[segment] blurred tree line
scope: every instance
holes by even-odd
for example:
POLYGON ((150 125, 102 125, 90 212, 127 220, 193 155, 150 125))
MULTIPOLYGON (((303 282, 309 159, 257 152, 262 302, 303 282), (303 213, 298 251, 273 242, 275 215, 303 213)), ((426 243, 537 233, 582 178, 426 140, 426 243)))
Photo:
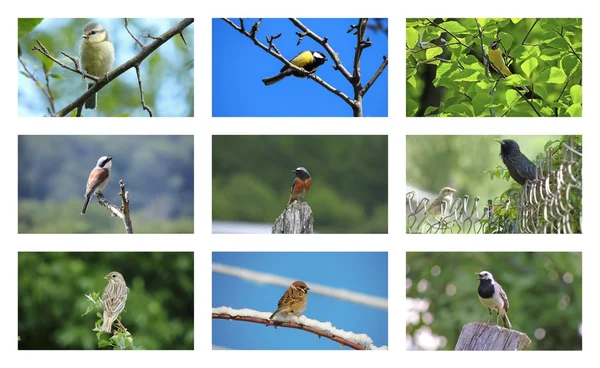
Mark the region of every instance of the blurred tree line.
MULTIPOLYGON (((115 68, 139 53, 140 48, 124 27, 124 18, 98 19, 65 18, 49 18, 45 19, 19 19, 19 56, 25 66, 43 84, 39 86, 27 75, 23 66, 19 62, 19 116, 47 116, 49 103, 47 98, 40 87, 45 85, 47 75, 57 111, 85 92, 87 87, 81 76, 55 64, 39 52, 31 49, 37 44, 35 40, 39 39, 52 55, 64 64, 74 67, 73 62, 61 54, 61 50, 78 59, 83 25, 93 20, 98 22, 107 30, 115 49, 115 68)), ((143 85, 145 102, 152 109, 154 116, 194 116, 194 24, 190 24, 183 32, 187 46, 180 36, 175 36, 144 60, 140 68, 143 85)), ((149 116, 142 108, 140 102, 140 95, 136 71, 132 68, 116 79, 98 93, 98 106, 96 110, 84 110, 84 116, 149 116)), ((179 23, 182 19, 153 19, 129 19, 129 29, 143 42, 147 44, 153 41, 147 35, 158 36, 179 23)))
POLYGON ((78 252, 64 253, 20 252, 18 256, 18 321, 19 349, 51 350, 56 349, 97 349, 96 333, 92 330, 97 319, 93 313, 83 316, 89 303, 85 295, 94 292, 102 294, 107 283, 103 277, 113 270, 122 273, 130 291, 121 320, 133 336, 135 345, 145 349, 194 349, 194 257, 192 252, 183 253, 171 252, 102 252, 78 252))
MULTIPOLYGON (((485 270, 490 272, 507 293, 510 305, 508 314, 514 329, 527 334, 533 342, 529 350, 582 350, 582 252, 528 253, 491 252, 487 253, 456 253, 452 252, 434 253, 424 253, 408 252, 407 257, 407 298, 426 299, 429 304, 428 310, 409 316, 406 332, 418 347, 419 333, 428 330, 433 334, 444 337, 447 344, 439 348, 453 350, 464 325, 471 322, 488 322, 489 312, 478 299, 477 290, 479 282, 475 273, 485 270)), ((495 311, 489 323, 496 323, 495 311)))
POLYGON ((514 139, 519 145, 522 153, 535 163, 538 155, 544 153, 546 143, 551 140, 559 140, 561 136, 501 136, 459 135, 438 136, 428 135, 426 136, 407 136, 406 143, 406 180, 408 184, 436 194, 444 187, 449 186, 457 189, 456 197, 467 195, 472 199, 476 196, 480 197, 483 202, 498 197, 512 186, 513 180, 490 180, 490 176, 487 172, 493 169, 506 169, 500 155, 500 144, 494 139, 514 139))
POLYGON ((419 19, 408 19, 406 23, 406 63, 407 73, 406 82, 407 116, 492 116, 490 109, 494 109, 494 116, 553 116, 582 117, 582 18, 451 18, 423 18, 419 19), (486 70, 482 53, 482 42, 488 54, 490 44, 498 39, 513 75, 499 81, 499 76, 491 66, 486 70), (528 102, 515 90, 513 86, 528 86, 537 96, 528 102), (494 89, 494 96, 489 94, 494 89))
POLYGON ((295 174, 290 171, 303 165, 313 177, 310 191, 304 198, 312 208, 315 221, 314 231, 324 233, 387 233, 388 213, 388 136, 229 136, 213 136, 213 220, 220 220, 273 223, 286 207, 295 174))
POLYGON ((59 233, 124 232, 122 221, 109 215, 108 211, 97 204, 97 198, 93 196, 85 216, 79 215, 89 174, 100 157, 105 155, 113 157, 110 182, 104 192, 106 199, 120 207, 119 180, 123 180, 130 195, 133 228, 135 233, 155 232, 164 233, 193 233, 194 183, 193 136, 18 136, 19 170, 19 233, 59 233))

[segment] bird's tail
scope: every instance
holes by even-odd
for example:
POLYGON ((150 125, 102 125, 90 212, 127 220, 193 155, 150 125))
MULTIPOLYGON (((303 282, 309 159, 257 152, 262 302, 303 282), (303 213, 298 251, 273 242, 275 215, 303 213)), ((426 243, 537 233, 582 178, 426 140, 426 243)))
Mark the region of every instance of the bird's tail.
POLYGON ((103 317, 103 321, 102 325, 100 329, 104 332, 111 333, 112 331, 112 326, 113 320, 110 318, 105 314, 103 317))
POLYGON ((274 76, 263 79, 262 80, 266 87, 267 86, 277 83, 289 75, 286 74, 284 73, 279 73, 279 74, 274 76))
POLYGON ((501 316, 503 323, 504 327, 510 330, 512 330, 512 326, 509 319, 507 314, 505 314, 501 316))
MULTIPOLYGON (((88 109, 95 109, 97 104, 97 97, 95 93, 87 99, 85 103, 85 108, 88 109)), ((88 89, 92 88, 94 84, 88 84, 88 89)))
POLYGON ((269 320, 272 320, 276 315, 280 313, 280 310, 279 309, 275 311, 269 318, 269 320))
POLYGON ((86 210, 90 200, 91 195, 87 196, 85 196, 85 200, 81 210, 81 214, 84 215, 85 215, 86 210))

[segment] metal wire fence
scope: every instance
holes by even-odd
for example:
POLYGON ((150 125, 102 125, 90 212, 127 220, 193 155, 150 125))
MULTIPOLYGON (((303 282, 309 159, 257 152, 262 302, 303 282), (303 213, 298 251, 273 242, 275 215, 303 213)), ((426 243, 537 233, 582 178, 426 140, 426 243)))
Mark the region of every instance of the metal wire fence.
POLYGON ((495 203, 490 199, 483 203, 478 196, 472 200, 468 195, 454 199, 440 216, 425 216, 428 207, 434 199, 421 198, 413 191, 406 193, 406 207, 407 211, 406 226, 406 233, 581 233, 581 223, 582 209, 581 205, 582 191, 582 146, 576 144, 572 136, 567 142, 561 142, 561 147, 554 148, 550 147, 543 156, 538 156, 536 179, 528 182, 522 187, 515 185, 501 196, 495 203))

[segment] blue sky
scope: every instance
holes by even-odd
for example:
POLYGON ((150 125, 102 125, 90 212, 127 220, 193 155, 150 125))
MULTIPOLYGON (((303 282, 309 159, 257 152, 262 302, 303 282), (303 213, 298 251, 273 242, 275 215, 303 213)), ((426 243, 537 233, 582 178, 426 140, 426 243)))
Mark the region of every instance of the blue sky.
MULTIPOLYGON (((305 281, 310 288, 311 282, 326 286, 340 288, 388 299, 388 255, 384 252, 216 252, 212 254, 214 262, 305 281)), ((271 350, 284 349, 307 350, 340 350, 340 344, 325 338, 320 338, 309 332, 287 328, 268 328, 260 324, 216 319, 212 321, 213 344, 232 349, 266 349, 271 350)), ((375 346, 388 345, 388 311, 316 294, 309 292, 308 306, 304 313, 306 317, 324 322, 329 321, 337 328, 356 333, 365 333, 371 337, 375 346)), ((247 308, 265 312, 275 310, 278 301, 285 291, 285 288, 272 285, 262 285, 227 275, 212 273, 212 307, 228 306, 237 309, 247 308)))
MULTIPOLYGON (((213 116, 319 116, 352 117, 352 110, 345 102, 310 79, 290 77, 268 87, 263 84, 262 79, 277 74, 284 64, 254 44, 252 40, 241 34, 220 18, 214 18, 213 23, 213 61, 212 65, 213 99, 213 116)), ((337 51, 345 67, 352 73, 356 36, 347 32, 350 25, 357 23, 357 18, 349 19, 299 19, 303 24, 321 37, 328 37, 330 45, 337 51)), ((320 51, 327 54, 321 46, 308 37, 304 38, 301 44, 297 46, 298 36, 294 33, 300 31, 287 19, 267 19, 262 20, 257 38, 261 43, 266 44, 265 37, 283 33, 274 43, 283 55, 289 60, 303 50, 320 51)), ((374 44, 363 51, 361 62, 361 72, 364 85, 378 69, 383 60, 383 56, 388 56, 388 40, 385 34, 368 30, 366 35, 374 44)), ((384 117, 388 115, 388 66, 365 96, 363 106, 363 116, 384 117)), ((332 68, 333 63, 328 56, 328 61, 315 72, 328 83, 352 97, 353 93, 351 86, 343 76, 332 68)), ((244 25, 249 30, 257 19, 245 19, 244 25)), ((239 25, 239 18, 230 18, 234 23, 239 25)))

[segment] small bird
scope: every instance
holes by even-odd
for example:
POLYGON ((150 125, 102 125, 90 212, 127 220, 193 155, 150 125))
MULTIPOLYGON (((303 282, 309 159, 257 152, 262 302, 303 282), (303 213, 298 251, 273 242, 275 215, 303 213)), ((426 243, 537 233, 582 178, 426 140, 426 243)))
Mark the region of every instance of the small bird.
MULTIPOLYGON (((298 67, 302 68, 311 73, 314 73, 317 69, 317 67, 323 64, 328 60, 323 53, 316 51, 303 51, 289 61, 290 63, 298 67)), ((284 65, 281 69, 279 74, 262 80, 265 85, 268 86, 274 84, 291 75, 298 77, 306 77, 303 74, 293 70, 286 65, 284 65)))
MULTIPOLYGON (((507 66, 504 58, 502 49, 500 47, 500 40, 495 40, 490 44, 490 48, 488 52, 488 56, 492 66, 496 71, 504 77, 509 76, 513 74, 507 66)), ((522 86, 517 88, 519 88, 526 92, 530 91, 524 86, 522 86)))
POLYGON ((111 333, 113 323, 124 309, 129 292, 129 290, 121 273, 114 271, 104 277, 108 282, 108 283, 104 290, 103 299, 103 304, 104 308, 103 315, 103 322, 101 327, 101 331, 111 333))
MULTIPOLYGON (((115 50, 108 33, 99 23, 93 21, 86 24, 83 29, 82 41, 80 45, 80 57, 81 69, 87 74, 100 78, 104 76, 111 70, 115 59, 115 50)), ((97 105, 97 97, 95 93, 85 103, 85 109, 95 109, 97 105)), ((88 89, 94 86, 94 82, 88 80, 88 89)))
POLYGON ((501 144, 501 148, 500 155, 512 178, 521 185, 524 185, 527 180, 531 180, 532 181, 536 179, 536 167, 520 150, 520 148, 516 141, 510 139, 500 140, 496 139, 497 142, 501 144))
POLYGON ((488 308, 490 315, 492 314, 492 311, 496 311, 502 320, 505 328, 512 329, 512 326, 508 317, 507 313, 509 309, 509 302, 506 294, 500 284, 495 281, 491 273, 486 271, 482 271, 478 273, 476 273, 480 282, 478 289, 478 295, 479 299, 484 306, 488 308))
POLYGON ((445 214, 446 210, 448 209, 451 204, 453 200, 453 194, 457 190, 450 187, 445 187, 440 190, 438 197, 430 204, 425 213, 425 217, 437 217, 445 214))
POLYGON ((268 318, 271 320, 277 315, 281 313, 295 315, 299 316, 306 309, 307 303, 307 293, 310 289, 303 281, 295 281, 285 292, 279 301, 277 310, 268 318))
POLYGON ((288 201, 288 205, 297 200, 301 200, 304 196, 310 189, 311 184, 312 180, 310 175, 308 171, 303 167, 299 167, 291 172, 297 173, 291 187, 290 196, 288 201))
POLYGON ((110 177, 110 171, 112 164, 112 157, 107 156, 103 156, 98 159, 96 167, 90 172, 87 184, 86 189, 84 196, 85 198, 83 206, 80 213, 84 216, 91 197, 93 193, 101 192, 107 185, 109 181, 110 177))

